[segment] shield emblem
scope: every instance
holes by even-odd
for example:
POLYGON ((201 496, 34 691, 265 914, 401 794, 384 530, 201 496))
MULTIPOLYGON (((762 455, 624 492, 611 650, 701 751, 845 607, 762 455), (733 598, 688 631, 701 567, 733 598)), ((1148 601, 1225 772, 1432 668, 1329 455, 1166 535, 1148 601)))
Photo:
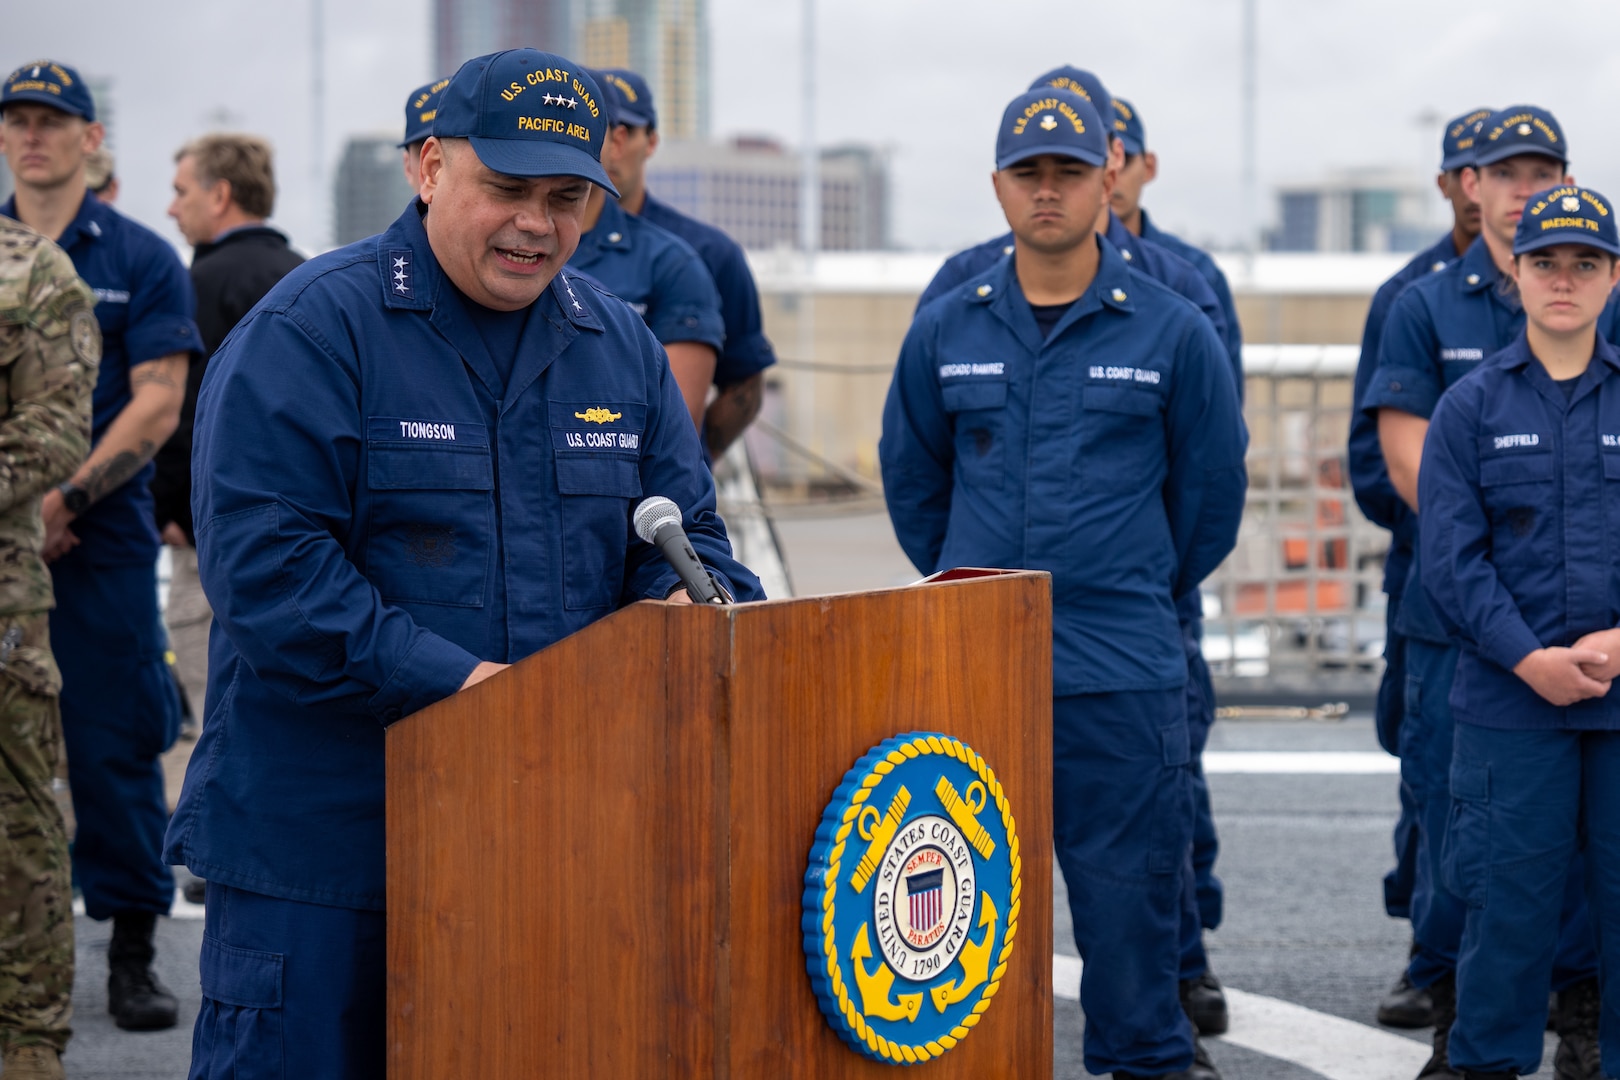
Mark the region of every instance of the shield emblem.
POLYGON ((1579 210, 1579 201, 1577 197, 1573 196, 1567 196, 1562 199, 1561 205, 1563 210, 1570 213, 1573 213, 1579 210))
POLYGON ((916 930, 925 933, 933 929, 940 921, 942 914, 942 886, 943 872, 938 870, 913 875, 907 879, 910 925, 916 930))

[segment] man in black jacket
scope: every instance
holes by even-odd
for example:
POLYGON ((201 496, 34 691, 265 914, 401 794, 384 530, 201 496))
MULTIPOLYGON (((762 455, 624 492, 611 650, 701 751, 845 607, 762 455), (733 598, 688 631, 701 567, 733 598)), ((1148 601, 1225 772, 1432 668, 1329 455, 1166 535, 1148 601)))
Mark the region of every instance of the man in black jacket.
POLYGON ((191 275, 197 298, 197 321, 207 355, 190 366, 180 422, 173 436, 156 456, 156 474, 152 482, 157 527, 173 553, 173 571, 166 620, 182 684, 193 707, 201 710, 207 673, 207 635, 212 613, 197 581, 194 531, 190 506, 192 435, 199 389, 208 359, 240 320, 284 275, 305 260, 290 248, 284 235, 264 224, 272 212, 276 193, 270 145, 260 138, 238 134, 210 134, 187 144, 176 154, 175 197, 168 211, 194 250, 191 275))

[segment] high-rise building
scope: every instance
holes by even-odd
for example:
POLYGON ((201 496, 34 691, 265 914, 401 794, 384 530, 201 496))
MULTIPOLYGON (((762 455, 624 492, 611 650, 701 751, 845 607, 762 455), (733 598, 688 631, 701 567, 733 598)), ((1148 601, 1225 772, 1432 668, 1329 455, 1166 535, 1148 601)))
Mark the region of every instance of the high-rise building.
POLYGON ((656 96, 661 133, 669 139, 702 139, 709 131, 707 0, 433 0, 436 74, 451 75, 467 58, 507 48, 532 47, 566 55, 591 67, 628 67, 644 75, 656 96))
POLYGON ((659 128, 664 138, 687 140, 707 138, 709 130, 709 71, 707 21, 707 0, 578 0, 581 12, 577 21, 580 59, 594 68, 623 67, 640 72, 652 88, 659 113, 659 128))
MULTIPOLYGON (((648 190, 679 210, 722 229, 746 249, 757 250, 798 246, 800 158, 773 140, 742 137, 726 144, 664 141, 648 164, 648 190)), ((821 201, 820 224, 822 251, 878 250, 890 248, 887 167, 884 153, 870 147, 851 145, 823 150, 820 165, 821 201)))
POLYGON ((1320 181, 1280 186, 1277 192, 1278 225, 1267 234, 1267 248, 1281 252, 1354 252, 1375 253, 1416 251, 1432 242, 1437 229, 1430 212, 1434 199, 1432 188, 1422 185, 1406 172, 1382 169, 1356 169, 1337 172, 1320 181))
POLYGON ((468 58, 510 48, 527 47, 568 55, 575 55, 573 9, 580 0, 433 0, 435 77, 452 75, 468 58))
POLYGON ((391 135, 352 136, 347 142, 337 169, 334 185, 333 241, 341 246, 385 231, 404 210, 414 194, 403 176, 401 152, 395 145, 397 136, 391 135))

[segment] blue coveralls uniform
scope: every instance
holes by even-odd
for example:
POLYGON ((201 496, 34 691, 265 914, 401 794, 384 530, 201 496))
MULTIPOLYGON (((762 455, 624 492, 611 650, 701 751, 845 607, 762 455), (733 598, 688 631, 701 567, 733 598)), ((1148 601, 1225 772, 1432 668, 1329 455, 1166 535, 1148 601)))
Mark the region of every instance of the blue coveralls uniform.
MULTIPOLYGON (((480 660, 517 661, 637 599, 665 597, 679 580, 657 551, 632 535, 629 512, 643 495, 664 494, 681 506, 692 547, 738 599, 760 599, 758 580, 732 558, 694 430, 662 349, 634 310, 563 270, 533 305, 513 351, 492 357, 468 304, 436 263, 417 201, 386 233, 310 261, 281 281, 222 347, 205 378, 198 413, 194 496, 200 575, 215 610, 206 719, 164 852, 209 880, 208 913, 200 962, 203 1002, 194 1037, 192 1080, 239 1076, 238 1067, 303 1078, 381 1078, 384 1047, 384 733, 389 724, 455 692, 480 660)), ((526 49, 469 61, 446 91, 436 124, 476 111, 480 83, 560 70, 595 93, 567 60, 526 49)), ((581 119, 599 153, 601 126, 581 119)), ((525 99, 522 111, 563 112, 525 99)))
MULTIPOLYGON (((1457 664, 1457 644, 1435 612, 1422 583, 1422 557, 1416 552, 1401 602, 1396 628, 1407 637, 1407 691, 1400 740, 1402 776, 1417 802, 1420 826, 1419 855, 1429 888, 1412 910, 1416 951, 1407 971, 1413 986, 1427 987, 1455 970, 1466 914, 1464 899, 1451 890, 1440 870, 1451 805, 1453 723, 1448 700, 1457 664)), ((1524 314, 1509 281, 1503 282, 1482 236, 1455 263, 1410 285, 1393 304, 1380 346, 1378 363, 1361 405, 1375 419, 1378 408, 1390 408, 1428 419, 1443 391, 1522 333, 1524 314)), ((1561 989, 1595 975, 1596 957, 1585 900, 1571 889, 1564 936, 1553 978, 1552 989, 1561 989)), ((1546 153, 1534 143, 1543 129, 1533 126, 1528 140, 1511 133, 1494 147, 1476 152, 1480 164, 1521 153, 1546 153)), ((1599 323, 1599 333, 1612 341, 1620 336, 1620 309, 1611 301, 1599 323)))
POLYGON ((1584 634, 1620 624, 1620 359, 1613 345, 1600 336, 1590 365, 1570 394, 1553 382, 1522 336, 1448 391, 1434 412, 1419 474, 1424 584, 1463 642, 1449 699, 1457 726, 1450 784, 1454 806, 1445 868, 1449 885, 1470 906, 1457 971, 1458 1015, 1449 1046, 1454 1068, 1534 1074, 1542 1058, 1547 985, 1553 978, 1571 866, 1583 860, 1605 970, 1600 1037, 1605 1075, 1620 1075, 1620 1004, 1611 991, 1620 963, 1620 727, 1620 693, 1559 708, 1541 698, 1511 670, 1536 648, 1571 645, 1584 634))
POLYGON ((880 457, 891 518, 904 551, 924 574, 959 564, 1047 569, 1054 575, 1054 829, 1084 969, 1085 1060, 1092 1073, 1124 1070, 1151 1075, 1189 1067, 1193 1036, 1177 1000, 1183 868, 1192 833, 1190 751, 1184 694, 1187 672, 1173 598, 1195 588, 1235 543, 1244 487, 1242 424, 1219 339, 1189 304, 1126 264, 1118 251, 1100 238, 1101 263, 1094 282, 1043 343, 1009 258, 925 308, 909 331, 885 408, 880 457))
POLYGON ((682 239, 693 248, 709 272, 719 295, 723 322, 724 341, 716 363, 714 384, 723 388, 743 381, 777 363, 774 351, 764 332, 758 290, 742 248, 721 230, 686 215, 649 195, 645 197, 641 217, 682 239))
POLYGON ((644 218, 626 213, 614 198, 606 199, 595 227, 583 235, 568 266, 583 271, 639 312, 660 343, 695 342, 721 351, 725 333, 719 295, 702 260, 685 241, 644 218))
MULTIPOLYGON (((695 251, 707 269, 720 298, 724 341, 717 358, 713 383, 721 389, 743 381, 775 364, 774 352, 763 332, 758 290, 741 247, 720 229, 689 216, 645 193, 639 217, 682 239, 695 251)), ((656 130, 658 114, 650 87, 638 73, 625 69, 604 69, 601 81, 612 102, 615 123, 656 130)))
MULTIPOLYGON (((1201 758, 1215 717, 1216 704, 1212 679, 1202 649, 1203 627, 1201 596, 1195 593, 1180 599, 1178 606, 1188 658, 1188 717, 1192 741, 1195 821, 1191 859, 1195 891, 1184 918, 1182 974, 1184 980, 1196 979, 1208 970, 1207 957, 1203 949, 1202 931, 1216 929, 1222 921, 1224 893, 1222 882, 1213 872, 1220 848, 1201 758)), ((1242 334, 1232 294, 1225 275, 1206 252, 1155 226, 1146 210, 1138 206, 1140 238, 1184 260, 1206 283, 1220 308, 1221 318, 1215 324, 1232 359, 1240 402, 1243 395, 1242 334)), ((1139 110, 1128 100, 1112 97, 1112 126, 1128 157, 1146 153, 1145 124, 1139 110)), ((1115 215, 1110 225, 1111 239, 1116 225, 1125 236, 1115 241, 1117 247, 1131 235, 1115 215)), ((1121 248, 1130 254, 1134 246, 1121 248)))
MULTIPOLYGON (((74 873, 90 917, 101 920, 125 912, 169 913, 175 882, 160 853, 168 814, 160 756, 179 734, 179 698, 164 659, 167 641, 157 601, 156 566, 160 542, 153 524, 150 462, 122 486, 102 498, 69 525, 81 543, 50 566, 57 604, 50 618, 53 648, 63 676, 61 710, 77 829, 73 850, 74 873)), ((186 270, 170 245, 150 230, 126 218, 87 192, 75 217, 57 240, 97 296, 96 314, 103 336, 103 361, 93 393, 93 444, 131 400, 130 368, 174 353, 201 354, 203 347, 194 319, 195 300, 186 270)), ((0 214, 16 218, 15 199, 0 206, 0 214)))
MULTIPOLYGON (((1348 451, 1350 480, 1358 505, 1370 521, 1391 532, 1383 579, 1386 604, 1385 668, 1376 699, 1376 732, 1382 749, 1399 756, 1398 738, 1406 693, 1405 638, 1396 627, 1416 536, 1416 517, 1394 490, 1382 452, 1375 417, 1362 408, 1367 388, 1378 365, 1380 339, 1392 304, 1406 287, 1427 274, 1440 272, 1459 256, 1451 233, 1416 256, 1374 293, 1365 324, 1355 379, 1348 451)), ((1419 867, 1417 802, 1404 779, 1399 789, 1401 811, 1393 835, 1396 864, 1383 879, 1385 910, 1393 918, 1410 919, 1415 898, 1428 887, 1419 867)))
MULTIPOLYGON (((1097 277, 1043 340, 1008 257, 921 310, 908 333, 887 400, 879 452, 891 520, 907 557, 925 574, 952 565, 994 565, 1049 570, 1054 576, 1054 829, 1057 856, 1067 883, 1077 945, 1086 965, 1081 989, 1087 1069, 1154 1075, 1190 1067, 1194 1035, 1178 1000, 1181 906, 1192 824, 1185 686, 1188 672, 1173 599, 1194 589, 1234 545, 1245 485, 1242 419, 1220 340, 1190 304, 1128 265, 1118 250, 1100 237, 1097 277)), ((1095 117, 1084 99, 1065 97, 1095 117)), ((1099 139, 1093 163, 1107 153, 1099 139)))

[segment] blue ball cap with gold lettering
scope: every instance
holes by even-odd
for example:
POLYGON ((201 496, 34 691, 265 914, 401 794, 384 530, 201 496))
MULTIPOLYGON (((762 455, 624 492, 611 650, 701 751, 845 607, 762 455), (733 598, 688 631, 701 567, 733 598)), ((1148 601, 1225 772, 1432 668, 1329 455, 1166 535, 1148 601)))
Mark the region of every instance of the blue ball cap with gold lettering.
POLYGON ((1113 129, 1115 136, 1121 139, 1127 156, 1135 156, 1145 152, 1145 130, 1139 113, 1133 105, 1125 99, 1113 97, 1113 129))
POLYGON ((1558 186, 1533 195, 1527 202, 1516 230, 1513 248, 1514 256, 1561 244, 1575 244, 1592 247, 1620 257, 1620 233, 1617 229, 1612 204, 1597 192, 1587 188, 1574 186, 1558 186))
POLYGON ((638 73, 622 68, 609 68, 601 71, 603 88, 613 100, 615 115, 615 123, 634 127, 657 128, 657 114, 652 93, 644 78, 638 73))
POLYGON ((519 177, 574 176, 591 181, 614 195, 619 194, 599 162, 609 126, 608 112, 600 88, 584 68, 563 57, 530 49, 514 49, 467 60, 442 91, 431 131, 438 138, 466 138, 484 165, 498 173, 519 177))
POLYGON ((1033 157, 1049 154, 1079 160, 1095 166, 1103 166, 1108 158, 1107 136, 1097 112, 1090 102, 1072 92, 1044 86, 1020 95, 1009 104, 1003 114, 996 145, 996 169, 1002 170, 1033 157))
POLYGON ((1100 79, 1092 72, 1072 66, 1066 65, 1054 69, 1041 75, 1030 84, 1029 89, 1034 90, 1046 87, 1067 90, 1090 102, 1100 116, 1113 118, 1113 98, 1100 79))
POLYGON ((1489 108, 1479 108, 1454 118, 1446 123, 1442 143, 1442 159, 1439 168, 1444 172, 1449 172, 1473 165, 1478 142, 1484 131, 1484 124, 1496 111, 1489 108))
POLYGON ((10 104, 24 102, 43 104, 90 121, 95 121, 95 105, 88 86, 74 68, 48 60, 37 60, 23 65, 9 74, 0 90, 0 114, 10 104))
POLYGON ((1567 145, 1561 128, 1551 113, 1539 107, 1528 105, 1516 105, 1495 112, 1486 120, 1480 135, 1476 137, 1474 166, 1483 166, 1521 155, 1534 155, 1547 157, 1568 163, 1567 145))
POLYGON ((442 78, 418 88, 408 97, 405 106, 405 121, 404 138, 397 146, 403 148, 415 143, 423 142, 433 134, 432 126, 436 113, 440 95, 450 82, 450 78, 442 78))

